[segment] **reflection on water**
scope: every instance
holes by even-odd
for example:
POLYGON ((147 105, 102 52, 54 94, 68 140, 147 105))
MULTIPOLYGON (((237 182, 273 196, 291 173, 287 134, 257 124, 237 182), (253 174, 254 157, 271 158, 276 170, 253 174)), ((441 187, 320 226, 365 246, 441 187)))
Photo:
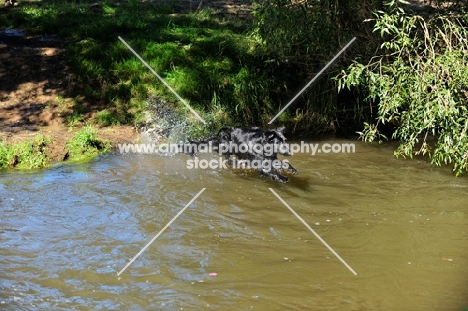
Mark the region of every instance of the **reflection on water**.
POLYGON ((296 154, 288 159, 300 172, 287 184, 278 184, 258 176, 256 172, 237 170, 187 170, 186 165, 187 156, 123 155, 107 156, 92 163, 59 167, 40 172, 2 174, 0 180, 0 310, 198 310, 202 309, 231 310, 462 310, 468 306, 468 221, 467 216, 468 182, 466 178, 454 178, 447 169, 432 168, 424 161, 406 161, 393 158, 391 146, 372 146, 356 142, 356 154, 296 154), (203 188, 207 188, 168 229, 118 278, 116 273, 203 188), (355 277, 267 188, 272 188, 358 273, 355 277))

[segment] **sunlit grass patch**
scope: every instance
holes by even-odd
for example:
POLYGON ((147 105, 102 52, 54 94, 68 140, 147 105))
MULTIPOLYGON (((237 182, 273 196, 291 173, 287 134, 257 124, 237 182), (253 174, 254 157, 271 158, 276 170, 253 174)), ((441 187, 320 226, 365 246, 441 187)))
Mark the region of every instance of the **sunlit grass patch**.
POLYGON ((148 96, 158 96, 179 106, 179 100, 117 38, 122 37, 162 77, 197 111, 210 113, 214 96, 223 110, 236 115, 233 119, 245 121, 259 120, 258 115, 249 115, 247 120, 243 118, 249 114, 268 113, 273 107, 265 104, 270 96, 271 71, 263 69, 262 56, 254 54, 256 42, 249 35, 250 22, 246 21, 224 19, 211 9, 189 14, 173 14, 170 1, 164 6, 137 1, 114 2, 110 1, 91 3, 84 1, 47 1, 47 3, 29 2, 16 9, 6 19, 0 15, 0 26, 21 28, 33 33, 46 33, 57 34, 68 41, 67 56, 76 87, 70 97, 78 98, 83 110, 75 109, 66 121, 70 126, 89 121, 91 115, 104 110, 113 112, 112 121, 104 114, 97 114, 99 124, 129 123, 133 124, 140 121, 148 96), (246 67, 254 74, 242 75, 246 67), (250 94, 240 94, 244 90, 250 94))
POLYGON ((95 119, 99 124, 103 126, 116 125, 120 125, 121 123, 121 117, 117 114, 114 112, 107 110, 109 109, 105 109, 100 111, 95 115, 95 119))
POLYGON ((28 140, 17 143, 8 144, 5 140, 0 142, 0 169, 10 168, 29 169, 43 168, 50 165, 51 159, 46 154, 46 148, 52 141, 52 139, 39 134, 32 140, 28 140))
POLYGON ((76 132, 71 139, 67 142, 66 147, 68 151, 69 161, 85 161, 93 158, 103 153, 105 153, 111 150, 111 142, 107 140, 103 140, 97 137, 97 130, 88 125, 81 129, 76 132))

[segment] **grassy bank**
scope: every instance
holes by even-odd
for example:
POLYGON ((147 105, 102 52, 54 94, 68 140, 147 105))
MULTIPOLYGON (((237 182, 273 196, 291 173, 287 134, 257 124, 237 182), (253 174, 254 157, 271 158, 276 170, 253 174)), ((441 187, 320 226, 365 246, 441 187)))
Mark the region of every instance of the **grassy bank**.
POLYGON ((41 135, 37 135, 34 140, 24 141, 20 143, 9 144, 5 141, 0 141, 0 169, 11 168, 15 167, 19 169, 25 169, 42 168, 49 165, 50 161, 46 154, 47 145, 51 143, 50 139, 41 135))
POLYGON ((185 99, 206 119, 212 122, 233 123, 263 123, 270 118, 274 108, 269 92, 273 85, 272 76, 255 50, 256 42, 247 33, 251 24, 249 20, 227 19, 210 11, 187 14, 172 14, 178 11, 171 3, 128 1, 104 1, 90 5, 87 1, 45 1, 23 2, 0 17, 0 27, 20 28, 26 30, 28 34, 56 34, 68 41, 67 58, 74 77, 74 90, 68 96, 73 98, 73 111, 67 118, 68 123, 74 125, 88 120, 91 115, 96 123, 101 125, 138 123, 142 121, 146 98, 150 95, 162 98, 177 105, 182 111, 186 109, 164 85, 118 40, 118 35, 124 39, 185 99))
POLYGON ((28 139, 18 142, 8 143, 4 140, 0 142, 0 169, 38 169, 48 167, 59 161, 76 162, 80 162, 87 161, 111 150, 111 141, 98 138, 96 129, 88 125, 74 133, 70 139, 66 141, 65 145, 62 150, 58 152, 60 158, 54 157, 53 153, 49 150, 54 143, 53 138, 42 134, 38 134, 32 139, 28 139))

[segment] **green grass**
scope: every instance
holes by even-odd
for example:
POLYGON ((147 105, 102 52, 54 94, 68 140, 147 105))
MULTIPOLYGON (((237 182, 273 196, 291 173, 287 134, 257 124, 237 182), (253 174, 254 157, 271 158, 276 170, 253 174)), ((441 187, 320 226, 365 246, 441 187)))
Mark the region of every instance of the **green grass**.
POLYGON ((270 70, 264 70, 261 57, 255 53, 256 42, 248 34, 251 21, 226 20, 206 11, 190 14, 174 14, 175 3, 168 2, 162 5, 133 1, 122 2, 110 1, 89 5, 89 1, 72 1, 45 0, 38 2, 24 2, 0 17, 0 27, 21 28, 32 34, 57 34, 72 42, 68 45, 67 54, 69 64, 76 78, 76 85, 80 86, 75 94, 66 94, 73 98, 77 98, 73 112, 68 118, 67 123, 73 125, 89 121, 85 118, 95 111, 98 124, 140 123, 145 101, 148 96, 159 96, 179 107, 183 107, 173 94, 117 39, 119 35, 127 42, 185 99, 207 119, 213 110, 213 98, 222 105, 225 113, 223 122, 235 122, 254 123, 273 114, 274 109, 269 90, 273 82, 270 70))
POLYGON ((98 123, 103 126, 116 125, 120 125, 121 123, 121 119, 119 115, 106 109, 100 111, 96 114, 95 118, 98 123))
MULTIPOLYGON (((52 138, 43 136, 42 134, 38 134, 32 140, 28 140, 17 143, 8 143, 4 140, 0 142, 0 169, 37 169, 49 167, 52 163, 52 159, 47 154, 47 148, 52 142, 52 138)), ((87 124, 86 126, 76 132, 70 140, 66 144, 66 148, 68 152, 67 161, 72 162, 80 162, 89 160, 103 153, 110 151, 112 147, 110 141, 99 139, 96 134, 96 130, 87 124)))
POLYGON ((0 169, 12 168, 23 169, 34 169, 46 167, 50 165, 50 159, 46 154, 47 145, 51 144, 51 139, 39 134, 33 140, 29 140, 13 144, 7 144, 5 140, 0 142, 0 169))
POLYGON ((96 134, 96 130, 87 124, 86 126, 76 132, 72 138, 67 142, 66 147, 68 151, 69 157, 68 161, 77 162, 85 161, 93 158, 103 153, 105 153, 111 150, 111 145, 110 141, 99 139, 96 134))

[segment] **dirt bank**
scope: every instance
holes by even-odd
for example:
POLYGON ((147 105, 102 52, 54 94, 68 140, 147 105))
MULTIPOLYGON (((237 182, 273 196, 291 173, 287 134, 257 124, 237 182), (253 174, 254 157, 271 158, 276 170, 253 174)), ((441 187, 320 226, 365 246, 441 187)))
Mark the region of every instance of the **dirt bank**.
MULTIPOLYGON (((67 42, 55 36, 28 36, 18 30, 1 30, 0 35, 0 140, 5 140, 9 143, 33 138, 39 133, 53 138, 53 142, 47 149, 48 155, 56 161, 60 160, 65 152, 64 148, 65 144, 82 125, 77 123, 71 128, 66 125, 66 120, 72 114, 73 99, 66 96, 73 93, 74 79, 65 62, 65 49, 67 42)), ((139 136, 132 126, 114 126, 110 127, 98 128, 98 137, 111 140, 115 148, 118 143, 135 141, 139 136)))
MULTIPOLYGON (((63 38, 53 35, 29 35, 20 30, 10 29, 0 29, 0 141, 5 140, 9 143, 33 138, 39 133, 53 138, 53 143, 47 148, 48 155, 55 160, 60 160, 65 152, 64 147, 66 141, 85 124, 74 122, 70 132, 70 116, 73 116, 73 107, 77 99, 86 108, 86 102, 76 94, 78 89, 76 79, 67 66, 66 57, 66 48, 69 43, 63 38)), ((174 2, 169 0, 168 3, 182 13, 194 12, 203 8, 211 8, 222 14, 237 17, 248 15, 251 11, 251 6, 248 0, 217 1, 207 0, 180 0, 174 2)), ((136 141, 139 136, 136 130, 130 126, 111 126, 97 129, 99 138, 110 139, 115 147, 119 143, 136 141)), ((3 1, 0 5, 0 13, 8 12, 14 6, 4 7, 3 1)), ((93 112, 83 114, 83 120, 93 120, 93 112)), ((148 1, 149 5, 161 5, 156 1, 148 1)), ((90 2, 90 7, 96 4, 90 2)), ((92 103, 95 108, 97 103, 92 103)), ((114 3, 119 4, 119 0, 114 3)), ((92 111, 97 109, 87 109, 92 111)))

